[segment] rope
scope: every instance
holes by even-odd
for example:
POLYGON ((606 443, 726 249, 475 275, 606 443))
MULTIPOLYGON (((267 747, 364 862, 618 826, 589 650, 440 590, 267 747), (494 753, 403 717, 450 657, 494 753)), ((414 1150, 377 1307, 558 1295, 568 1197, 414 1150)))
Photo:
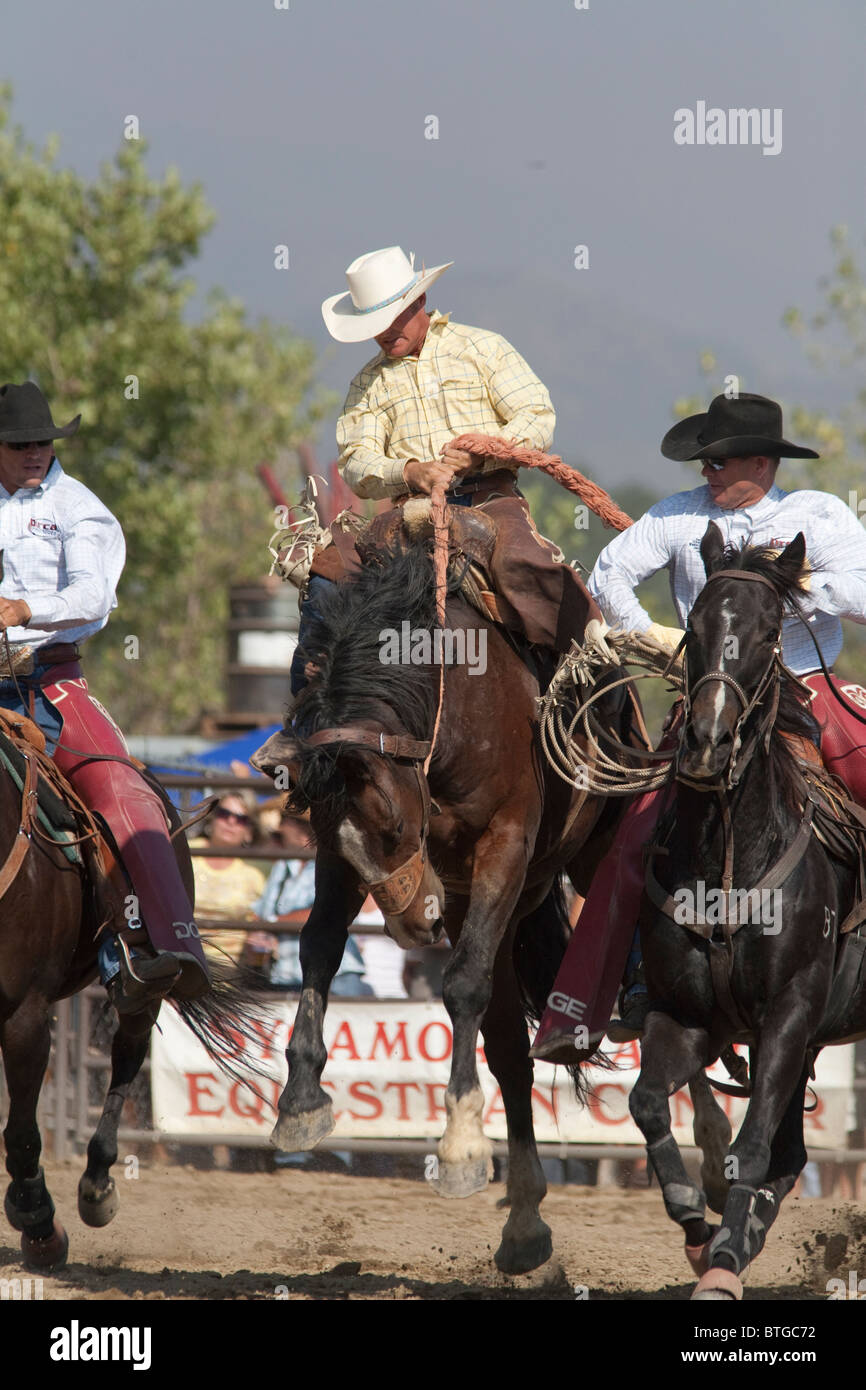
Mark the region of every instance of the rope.
POLYGON ((539 702, 540 738, 545 755, 557 775, 569 785, 594 794, 609 796, 630 796, 659 789, 668 783, 673 750, 658 752, 636 748, 627 750, 629 759, 642 758, 658 765, 646 767, 634 766, 623 761, 623 746, 601 726, 592 707, 612 690, 641 680, 670 676, 676 690, 683 690, 682 663, 672 665, 671 652, 642 633, 608 633, 601 641, 588 636, 582 646, 573 643, 570 653, 563 659, 544 697, 539 702), (610 668, 612 650, 617 661, 646 668, 641 675, 628 675, 600 687, 594 687, 594 673, 601 667, 610 668), (585 751, 577 741, 578 730, 587 741, 585 751), (604 742, 612 746, 615 753, 607 753, 604 742))
POLYGON ((541 469, 561 485, 581 498, 608 528, 622 531, 633 525, 633 520, 614 502, 606 491, 572 467, 564 463, 560 456, 547 454, 540 450, 519 446, 508 440, 477 433, 467 433, 454 440, 452 447, 479 457, 491 457, 503 463, 541 469))
MULTIPOLYGON (((431 511, 433 526, 434 546, 433 557, 437 621, 440 629, 445 627, 449 536, 449 524, 447 515, 445 493, 442 484, 433 488, 431 495, 431 511)), ((428 773, 439 731, 444 700, 444 679, 445 663, 440 658, 439 688, 437 709, 430 749, 424 764, 424 776, 428 773)))

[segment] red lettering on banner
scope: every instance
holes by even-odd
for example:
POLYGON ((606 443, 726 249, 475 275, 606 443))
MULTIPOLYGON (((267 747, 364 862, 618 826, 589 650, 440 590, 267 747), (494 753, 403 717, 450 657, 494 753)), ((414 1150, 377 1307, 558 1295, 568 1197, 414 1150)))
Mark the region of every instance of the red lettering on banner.
POLYGON ((607 1103, 601 1093, 609 1091, 615 1092, 617 1097, 622 1101, 626 1099, 626 1089, 623 1085, 615 1083, 602 1083, 594 1087, 588 1099, 588 1106, 593 1117, 600 1123, 608 1125, 616 1125, 627 1123, 630 1118, 626 1105, 624 1113, 615 1117, 610 1114, 606 1107, 614 1103, 613 1096, 607 1103))
POLYGON ((337 1050, 345 1050, 348 1054, 348 1060, 361 1061, 354 1039, 349 1021, 345 1020, 340 1024, 328 1054, 328 1060, 331 1060, 337 1050), (345 1033, 345 1040, 341 1039, 345 1033))
POLYGON ((260 1124, 264 1123, 263 1108, 265 1103, 263 1097, 255 1093, 247 1083, 235 1082, 231 1087, 229 1093, 229 1106, 239 1117, 254 1119, 260 1124), (253 1097, 253 1104, 247 1105, 241 1105, 240 1092, 241 1088, 246 1091, 253 1097))
POLYGON ((402 1057, 398 1060, 411 1061, 406 1031, 406 1021, 400 1021, 396 1026, 396 1034, 392 1041, 388 1039, 386 1030, 387 1024, 383 1021, 377 1021, 376 1028, 368 1060, 375 1061, 377 1048, 381 1043, 386 1058, 389 1060, 398 1047, 402 1049, 402 1057))
POLYGON ((230 1042, 233 1056, 237 1058, 241 1057, 246 1049, 248 1044, 247 1040, 239 1030, 232 1028, 226 1029, 226 1035, 230 1042))
MULTIPOLYGON (((332 1092, 336 1092, 336 1084, 321 1077, 320 1082, 321 1087, 332 1092)), ((341 1110, 334 1110, 334 1119, 335 1123, 339 1122, 343 1113, 341 1110)))
POLYGON ((391 1089, 395 1089, 399 1092, 400 1098, 400 1106, 397 1117, 398 1120, 409 1120, 410 1116, 408 1110, 406 1095, 407 1090, 413 1090, 417 1091, 421 1090, 421 1085, 416 1082, 396 1082, 392 1081, 385 1084, 383 1090, 387 1091, 391 1089))
POLYGON ((349 1095, 355 1100, 363 1102, 371 1107, 370 1113, 366 1114, 349 1110, 350 1119, 358 1120, 373 1120, 378 1118, 382 1115, 384 1108, 383 1104, 373 1089, 373 1083, 368 1081, 355 1081, 349 1087, 349 1095), (362 1092, 361 1087, 369 1088, 367 1093, 362 1092))
POLYGON ((445 1083, 429 1083, 425 1083, 428 1106, 426 1118, 428 1122, 436 1122, 446 1117, 447 1112, 444 1105, 445 1083), (436 1100, 436 1091, 442 1092, 442 1100, 436 1100))
POLYGON ((434 1062, 444 1061, 451 1056, 452 1048, 452 1037, 450 1028, 443 1022, 435 1020, 428 1023, 420 1032, 418 1038, 418 1050, 424 1060, 434 1062), (435 1028, 441 1029, 445 1035, 444 1050, 437 1056, 432 1055, 427 1040, 428 1033, 435 1028))
POLYGON ((215 1085, 219 1084, 217 1076, 210 1072, 205 1073, 185 1073, 189 1090, 189 1108, 187 1112, 189 1116, 222 1116, 226 1107, 222 1106, 216 1110, 206 1110, 200 1106, 199 1099, 200 1095, 212 1099, 217 1098, 206 1083, 212 1081, 215 1085))
POLYGON ((266 1060, 275 1055, 273 1049, 276 1036, 282 1025, 282 1020, 275 1020, 269 1030, 263 1022, 253 1018, 252 1023, 255 1031, 260 1037, 262 1044, 262 1061, 266 1060))
POLYGON ((502 1098, 501 1091, 498 1086, 484 1115, 482 1123, 486 1125, 490 1123, 492 1118, 497 1115, 505 1115, 506 1113, 502 1098))

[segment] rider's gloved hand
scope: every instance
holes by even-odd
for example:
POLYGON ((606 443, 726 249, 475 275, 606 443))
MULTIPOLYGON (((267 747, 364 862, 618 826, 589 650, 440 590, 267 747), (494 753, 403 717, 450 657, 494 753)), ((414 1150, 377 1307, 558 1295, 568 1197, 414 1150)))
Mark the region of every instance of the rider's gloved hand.
POLYGON ((614 650, 605 639, 612 630, 604 619, 592 619, 586 624, 584 643, 590 643, 596 647, 606 659, 615 665, 620 665, 620 659, 614 650))
POLYGON ((673 654, 686 634, 682 629, 669 627, 653 622, 643 635, 648 636, 673 654))

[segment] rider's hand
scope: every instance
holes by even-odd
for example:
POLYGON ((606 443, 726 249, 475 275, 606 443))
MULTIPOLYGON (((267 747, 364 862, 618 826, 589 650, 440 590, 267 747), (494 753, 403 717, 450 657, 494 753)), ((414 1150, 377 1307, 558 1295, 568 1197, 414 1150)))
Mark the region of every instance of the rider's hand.
POLYGON ((643 635, 647 636, 672 653, 676 650, 685 635, 683 629, 667 627, 657 623, 652 623, 643 635))
POLYGON ((468 471, 477 461, 474 456, 466 451, 457 449, 450 443, 443 446, 440 452, 442 461, 453 469, 454 473, 458 476, 468 471))
POLYGON ((31 617, 31 610, 25 600, 12 600, 0 597, 0 630, 5 630, 6 628, 26 625, 31 617))
POLYGON ((585 644, 593 645, 611 664, 620 665, 620 659, 616 653, 605 640, 611 629, 603 618, 601 619, 590 619, 586 625, 584 637, 585 644))
POLYGON ((436 485, 440 485, 447 490, 453 479, 454 469, 442 461, 434 460, 427 462, 416 460, 409 460, 404 467, 403 476, 410 491, 414 493, 430 494, 436 485))

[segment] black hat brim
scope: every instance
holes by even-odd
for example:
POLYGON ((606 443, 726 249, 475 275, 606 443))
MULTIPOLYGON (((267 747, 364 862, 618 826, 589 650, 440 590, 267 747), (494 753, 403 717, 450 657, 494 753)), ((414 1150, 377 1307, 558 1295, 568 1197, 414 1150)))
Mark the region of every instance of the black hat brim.
POLYGON ((748 435, 728 437, 708 444, 700 444, 698 437, 705 429, 708 417, 707 412, 681 420, 666 433, 661 445, 661 452, 667 458, 682 462, 693 461, 704 457, 715 458, 761 456, 817 459, 821 456, 813 450, 793 444, 783 439, 748 435))
POLYGON ((30 441, 36 438, 50 440, 69 437, 77 432, 82 417, 80 413, 64 426, 42 427, 33 425, 19 429, 0 431, 0 443, 21 443, 30 441))

